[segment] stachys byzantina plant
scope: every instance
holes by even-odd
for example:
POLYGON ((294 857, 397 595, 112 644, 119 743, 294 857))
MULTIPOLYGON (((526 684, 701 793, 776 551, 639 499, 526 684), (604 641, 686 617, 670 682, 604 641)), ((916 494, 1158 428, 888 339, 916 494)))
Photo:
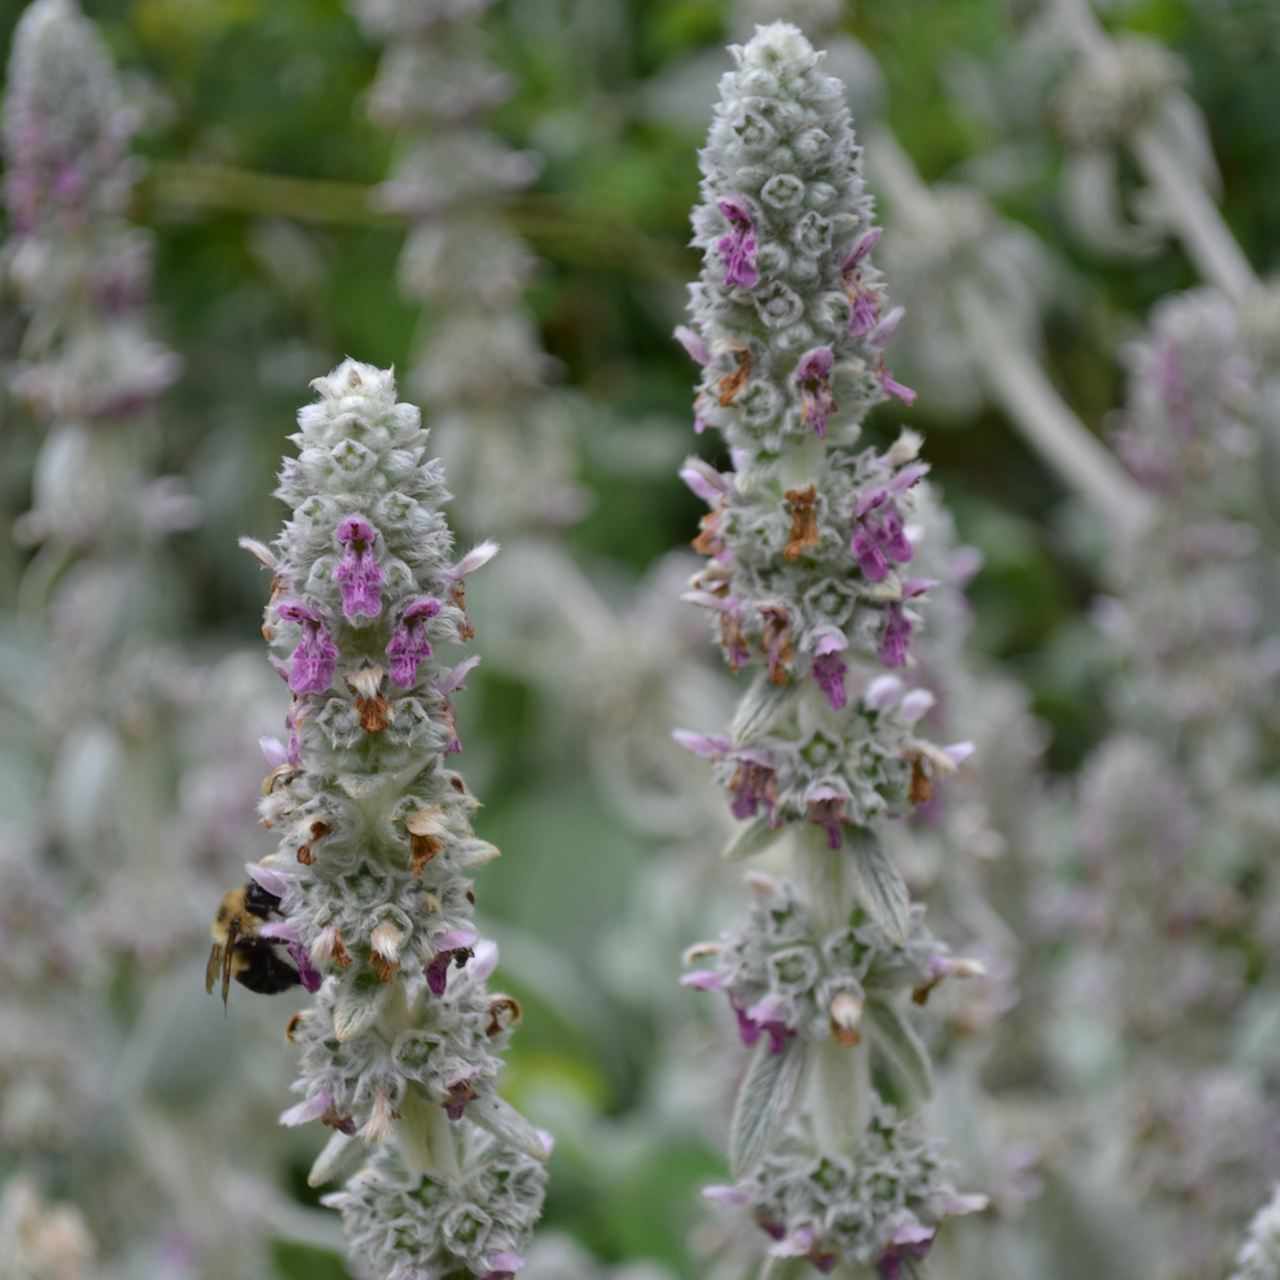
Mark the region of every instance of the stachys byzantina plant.
POLYGON ((440 504, 448 497, 439 461, 423 461, 426 437, 417 408, 396 401, 393 374, 349 360, 313 384, 320 400, 300 411, 299 457, 285 462, 278 494, 294 509, 274 552, 248 544, 276 575, 264 627, 294 697, 287 743, 263 742, 271 765, 263 817, 284 832, 280 850, 250 872, 267 907, 260 935, 286 945, 315 1001, 289 1027, 300 1052, 299 1103, 281 1118, 290 1126, 318 1119, 336 1131, 311 1174, 316 1186, 335 1176, 357 1137, 366 1145, 367 1164, 325 1203, 341 1208, 355 1266, 375 1280, 424 1280, 471 1275, 496 1280, 517 1271, 541 1206, 548 1141, 495 1093, 501 1051, 520 1010, 514 999, 485 989, 498 954, 471 926, 474 897, 467 873, 499 852, 470 830, 476 801, 447 759, 460 750, 450 698, 479 658, 446 666, 438 650, 473 635, 463 604, 463 579, 498 550, 485 542, 457 562, 440 504))
POLYGON ((715 614, 726 660, 752 678, 727 735, 679 734, 689 749, 709 758, 745 825, 727 852, 744 857, 790 836, 796 882, 751 875, 760 899, 738 933, 693 951, 713 960, 687 982, 729 994, 744 1040, 756 1047, 735 1107, 729 1148, 735 1186, 708 1189, 715 1198, 750 1208, 778 1258, 805 1258, 824 1271, 877 1265, 890 1278, 923 1256, 944 1216, 981 1207, 983 1197, 957 1197, 940 1154, 909 1111, 929 1089, 930 1063, 901 1003, 908 991, 922 1004, 938 980, 980 972, 973 962, 951 959, 926 927, 874 831, 878 821, 905 814, 969 753, 967 743, 941 749, 914 732, 931 695, 906 686, 914 665, 909 646, 930 581, 909 574, 921 530, 912 524, 914 488, 925 474, 917 436, 906 430, 888 450, 858 447, 860 423, 872 406, 895 394, 910 404, 914 393, 894 382, 882 355, 901 313, 889 310, 870 254, 878 236, 841 87, 796 27, 776 22, 734 53, 702 161, 704 203, 694 211, 695 243, 705 252, 701 280, 691 288, 693 327, 676 333, 703 370, 695 428, 717 427, 730 447, 734 470, 726 474, 691 458, 683 477, 711 505, 695 547, 709 557, 687 598, 715 614))

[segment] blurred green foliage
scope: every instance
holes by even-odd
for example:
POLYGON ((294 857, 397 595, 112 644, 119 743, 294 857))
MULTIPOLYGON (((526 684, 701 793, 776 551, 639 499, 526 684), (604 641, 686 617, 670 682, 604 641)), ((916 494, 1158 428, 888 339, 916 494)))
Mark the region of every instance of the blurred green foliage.
MULTIPOLYGON (((145 122, 140 145, 149 162, 136 212, 157 234, 156 327, 187 361, 186 375, 164 404, 162 468, 186 472, 206 506, 203 526, 176 539, 199 644, 254 644, 264 588, 255 564, 235 550, 236 535, 274 536, 282 511, 268 494, 307 381, 346 355, 407 370, 422 317, 398 297, 394 273, 403 233, 336 186, 312 206, 282 208, 277 187, 230 190, 228 170, 364 186, 384 176, 392 148, 361 110, 378 59, 339 0, 85 0, 129 75, 145 122), (183 200, 175 166, 206 165, 202 199, 183 200)), ((569 536, 588 571, 630 580, 695 532, 698 506, 673 475, 680 448, 701 447, 688 430, 691 368, 669 335, 697 265, 686 246, 701 129, 654 118, 644 85, 722 43, 728 15, 722 0, 503 0, 488 17, 496 54, 518 86, 492 123, 513 145, 538 149, 546 164, 534 190, 512 201, 511 216, 544 263, 528 299, 567 385, 590 395, 600 418, 582 426, 583 479, 596 504, 569 536), (625 447, 656 432, 677 437, 674 455, 625 447)), ((530 749, 540 708, 531 689, 489 676, 472 681, 469 729, 489 761, 479 830, 508 853, 480 880, 481 909, 514 931, 503 978, 529 1010, 513 1052, 509 1088, 516 1099, 552 1094, 601 1123, 620 1124, 643 1091, 649 1025, 603 986, 594 964, 601 939, 615 926, 649 851, 586 788, 585 744, 570 742, 556 759, 530 749), (548 999, 568 968, 581 1001, 548 999)), ((912 414, 885 406, 872 428, 886 434, 905 416, 928 433, 928 453, 964 537, 984 551, 986 566, 973 585, 978 653, 1015 666, 1053 730, 1052 764, 1070 768, 1097 738, 1102 716, 1080 652, 1084 613, 1096 588, 1087 547, 1062 517, 1063 487, 992 412, 955 429, 923 401, 912 414)), ((928 180, 949 177, 992 148, 1043 139, 1046 121, 985 113, 962 88, 974 68, 999 86, 1028 0, 859 0, 844 23, 877 56, 888 83, 888 120, 928 180)), ((1225 179, 1225 215, 1259 269, 1275 268, 1280 246, 1280 12, 1270 0, 1142 0, 1110 9, 1108 22, 1161 37, 1187 59, 1225 179)), ((1100 431, 1120 392, 1116 347, 1160 294, 1195 282, 1176 247, 1137 264, 1102 264, 1072 241, 1063 224, 1058 188, 1062 155, 1048 146, 1029 179, 995 196, 1002 209, 1043 237, 1067 282, 1047 319, 1051 376, 1090 425, 1100 431)), ((686 1237, 698 1214, 692 1189, 720 1171, 719 1158, 693 1139, 637 1136, 620 1165, 603 1171, 570 1142, 555 1156, 548 1217, 607 1258, 653 1257, 692 1277, 686 1237)), ((334 1256, 280 1243, 275 1258, 284 1276, 342 1275, 334 1256)), ((32 454, 34 435, 16 420, 6 426, 6 445, 17 460, 32 454)), ((12 592, 20 552, 9 547, 0 568, 0 590, 12 592)), ((0 5, 0 33, 6 41, 21 4, 0 5)), ((11 352, 18 332, 11 315, 0 326, 0 343, 11 352)), ((0 493, 8 513, 25 509, 25 493, 0 493)))

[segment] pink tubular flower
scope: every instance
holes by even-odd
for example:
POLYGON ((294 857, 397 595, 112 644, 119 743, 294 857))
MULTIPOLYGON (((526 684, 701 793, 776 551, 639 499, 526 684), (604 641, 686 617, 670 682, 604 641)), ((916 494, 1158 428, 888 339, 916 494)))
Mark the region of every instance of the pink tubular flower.
POLYGON ((913 624, 905 615, 902 601, 923 593, 936 583, 929 579, 909 579, 903 584, 902 600, 888 602, 885 612, 885 627, 878 653, 878 659, 884 665, 892 668, 905 666, 907 643, 913 631, 913 624))
POLYGON ((310 1098, 285 1111, 279 1118, 278 1123, 287 1127, 295 1127, 321 1117, 332 1104, 332 1096, 327 1092, 321 1091, 310 1098))
POLYGON ((749 1010, 744 1010, 730 994, 730 1002, 737 1017, 740 1035, 744 1043, 749 1047, 756 1044, 762 1033, 769 1034, 770 1053, 775 1056, 781 1052, 787 1039, 796 1036, 797 1032, 785 1024, 775 1006, 765 1003, 754 1006, 749 1010))
POLYGON ((443 995, 446 987, 448 970, 451 963, 461 970, 474 955, 473 948, 478 936, 469 930, 451 930, 438 940, 436 953, 424 970, 429 989, 437 996, 443 995))
POLYGON ((758 243, 749 208, 741 198, 729 197, 718 202, 718 208, 731 224, 731 232, 719 240, 716 246, 726 267, 725 284, 747 288, 755 287, 759 279, 756 258, 758 243))
POLYGON ((334 571, 333 580, 341 586, 344 614, 352 620, 360 615, 374 617, 381 612, 381 592, 386 576, 374 557, 373 544, 376 535, 373 526, 361 516, 349 516, 340 523, 337 530, 338 540, 345 548, 341 565, 334 571))
POLYGON ((843 275, 846 292, 852 308, 849 326, 849 336, 856 338, 865 336, 876 327, 882 303, 879 294, 861 279, 860 265, 880 237, 881 229, 877 227, 865 232, 855 243, 843 267, 843 275))
POLYGON ((307 949, 300 940, 289 940, 286 945, 286 949, 297 967, 301 984, 311 995, 318 991, 323 982, 323 975, 312 963, 307 949))
POLYGON ((890 562, 905 563, 910 561, 915 552, 906 536, 902 516, 888 489, 881 489, 863 499, 856 508, 851 546, 852 553, 858 561, 864 576, 870 581, 877 582, 883 580, 889 572, 890 562))
POLYGON ((825 829, 829 848, 836 850, 841 849, 843 842, 843 828, 850 822, 844 808, 844 797, 832 787, 824 785, 810 791, 805 800, 810 809, 810 820, 825 829))
POLYGON ((892 601, 885 608, 885 628, 877 655, 880 662, 887 667, 896 668, 904 666, 906 662, 907 643, 913 630, 913 624, 906 618, 902 604, 898 601, 892 601))
POLYGON ((705 366, 710 363, 711 354, 702 338, 687 326, 681 325, 674 330, 674 335, 686 352, 698 365, 705 366))
POLYGON ((777 795, 777 781, 772 762, 765 754, 757 749, 748 747, 732 753, 739 766, 737 771, 728 788, 735 797, 731 807, 735 816, 741 819, 755 816, 762 800, 764 804, 767 817, 772 825, 777 795))
POLYGON ((819 437, 825 437, 826 415, 838 408, 830 389, 828 378, 833 365, 833 354, 827 347, 812 349, 804 354, 797 365, 796 380, 801 388, 802 414, 803 420, 814 429, 819 437))
POLYGON ((904 402, 909 408, 913 404, 917 396, 915 391, 895 381, 881 359, 877 366, 876 373, 882 387, 887 394, 896 396, 904 402))
POLYGON ((425 621, 439 614, 440 604, 434 598, 422 597, 407 605, 385 650, 390 660, 390 678, 402 688, 411 688, 416 681, 418 664, 432 656, 432 649, 426 634, 425 621))
POLYGON ((877 1267, 884 1280, 896 1280, 901 1271, 904 1259, 921 1260, 927 1255, 931 1247, 935 1230, 914 1222, 905 1223, 896 1230, 889 1244, 877 1261, 877 1267))
POLYGON ((302 639, 290 656, 288 682, 293 692, 298 694, 322 693, 330 687, 336 670, 338 650, 319 615, 309 607, 296 602, 287 601, 279 603, 278 610, 281 619, 302 624, 302 639))
POLYGON ((525 1265, 525 1260, 520 1256, 507 1251, 503 1251, 494 1255, 489 1263, 490 1269, 480 1280, 511 1280, 513 1274, 525 1265))
POLYGON ((893 336, 905 312, 905 307, 898 306, 882 319, 868 335, 868 342, 872 347, 881 348, 887 345, 893 336))
POLYGON ((844 677, 848 670, 847 664, 842 661, 840 653, 846 646, 842 637, 828 635, 818 642, 812 665, 812 675, 826 697, 831 710, 840 711, 847 705, 847 695, 844 684, 844 677))

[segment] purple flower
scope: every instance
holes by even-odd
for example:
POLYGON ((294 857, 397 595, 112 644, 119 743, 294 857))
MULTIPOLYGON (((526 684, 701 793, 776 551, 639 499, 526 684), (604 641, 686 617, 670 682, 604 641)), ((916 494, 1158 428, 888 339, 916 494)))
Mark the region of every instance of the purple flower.
POLYGON ((777 1056, 782 1050, 787 1038, 796 1036, 797 1032, 786 1025, 781 1019, 780 1011, 770 1004, 759 1004, 748 1011, 743 1009, 731 994, 730 1001, 737 1017, 740 1035, 745 1045, 752 1046, 758 1041, 762 1033, 768 1034, 770 1041, 770 1053, 777 1056))
POLYGON ((710 971, 701 970, 682 975, 679 981, 680 985, 693 987, 699 990, 712 991, 723 990, 726 980, 724 975, 710 971))
POLYGON ((402 688, 411 688, 416 681, 418 664, 432 656, 432 649, 426 634, 425 621, 439 614, 440 604, 434 598, 420 597, 405 609, 386 648, 386 652, 390 660, 390 678, 402 688))
POLYGON ((353 619, 361 615, 373 617, 381 612, 381 592, 386 576, 374 557, 373 546, 375 531, 372 525, 361 516, 349 516, 338 525, 337 538, 345 547, 342 562, 333 574, 333 580, 341 585, 344 615, 353 619))
POLYGON ((330 1093, 321 1091, 282 1113, 277 1123, 289 1127, 295 1127, 321 1117, 332 1106, 333 1099, 330 1093))
POLYGON ((733 754, 739 763, 738 769, 728 788, 735 797, 731 809, 736 817, 744 819, 757 814, 759 803, 763 800, 768 818, 772 821, 777 795, 777 782, 772 763, 763 753, 748 748, 733 754))
POLYGON ((732 751, 732 744, 729 738, 723 735, 703 735, 684 730, 674 730, 672 736, 677 742, 693 753, 706 758, 718 758, 732 751))
POLYGON ((825 827, 829 849, 837 850, 843 846, 843 827, 848 821, 844 808, 843 798, 835 794, 829 795, 823 794, 827 789, 823 787, 810 803, 813 823, 825 827))
POLYGON ((849 336, 855 338, 861 337, 873 330, 878 320, 880 308, 880 296, 862 281, 858 276, 847 283, 846 289, 852 308, 849 327, 849 336))
POLYGON ((847 705, 847 695, 844 684, 844 677, 848 670, 847 664, 842 661, 840 653, 844 646, 842 638, 833 635, 824 637, 818 644, 812 667, 812 675, 826 697, 831 710, 840 711, 847 705))
POLYGON ((450 1087, 446 1101, 442 1104, 450 1120, 456 1121, 461 1119, 468 1103, 480 1096, 473 1088, 469 1078, 454 1083, 450 1087))
POLYGON ((913 630, 913 624, 906 618, 901 602, 893 601, 886 606, 885 627, 878 653, 878 659, 885 666, 895 668, 905 666, 907 643, 913 630))
POLYGON ((846 292, 852 307, 849 326, 849 336, 856 338, 868 334, 876 327, 880 312, 881 300, 879 294, 861 279, 860 265, 879 238, 881 228, 873 228, 862 235, 855 243, 843 267, 843 274, 846 292))
POLYGON ((877 1266, 884 1280, 895 1280, 900 1275, 904 1259, 921 1260, 927 1255, 933 1242, 934 1230, 913 1221, 904 1224, 896 1230, 890 1242, 878 1260, 877 1266))
POLYGON ((876 372, 882 388, 887 394, 897 396, 909 407, 913 404, 917 396, 915 391, 895 381, 881 359, 878 364, 876 372))
POLYGON ((905 308, 900 306, 895 308, 875 326, 868 336, 868 342, 872 347, 883 348, 891 340, 905 312, 905 308))
POLYGON ((731 475, 720 472, 709 464, 698 458, 689 458, 680 472, 680 477, 695 494, 711 505, 716 505, 730 492, 733 483, 731 475))
MULTIPOLYGON (((902 601, 891 601, 886 606, 885 628, 878 653, 878 659, 884 665, 890 667, 905 666, 907 642, 913 630, 913 623, 905 616, 902 601)), ((904 600, 923 593, 936 583, 929 579, 908 579, 903 585, 902 596, 904 600)))
POLYGON ((855 509, 854 529, 851 544, 851 552, 858 561, 864 575, 869 581, 881 581, 889 572, 889 561, 906 564, 915 553, 905 534, 904 523, 899 509, 891 496, 891 490, 886 488, 878 490, 861 500, 855 509))
POLYGON ((443 695, 447 695, 459 689, 464 687, 464 681, 470 673, 481 661, 481 655, 474 655, 459 664, 443 676, 436 685, 437 692, 443 695))
POLYGON ((874 227, 863 233, 855 242, 843 266, 842 270, 847 273, 858 267, 878 241, 882 232, 882 228, 874 227))
POLYGON ((307 606, 286 600, 277 606, 281 619, 302 624, 302 639, 290 656, 288 679, 289 687, 297 694, 322 693, 330 687, 336 670, 338 651, 318 614, 307 606))
POLYGON ((453 963, 461 970, 474 955, 473 947, 478 938, 476 934, 466 930, 450 930, 437 941, 437 951, 424 970, 430 991, 437 996, 443 995, 446 987, 448 967, 453 963))
POLYGON ((520 1256, 510 1252, 503 1251, 494 1255, 489 1264, 490 1270, 480 1280, 510 1280, 514 1273, 525 1265, 525 1260, 520 1256))
POLYGON ((741 198, 729 197, 718 202, 718 208, 731 224, 731 232, 719 240, 716 245, 726 268, 725 284, 747 288, 755 287, 760 277, 756 266, 757 238, 748 206, 741 198))
POLYGON ((828 378, 833 365, 833 356, 830 350, 824 347, 810 350, 802 357, 797 366, 796 379, 801 388, 802 414, 803 420, 814 429, 819 437, 824 437, 827 414, 838 408, 830 389, 828 378))
POLYGON ((705 366, 710 363, 711 355, 703 339, 692 330, 682 325, 675 328, 674 335, 691 359, 700 365, 705 366))
POLYGON ((764 619, 760 649, 767 654, 770 681, 777 686, 785 685, 789 679, 785 664, 791 662, 794 656, 791 643, 790 616, 784 608, 773 604, 759 604, 755 607, 764 619))
POLYGON ((299 941, 289 941, 286 945, 287 950, 297 966, 301 983, 308 992, 313 994, 318 991, 323 981, 323 975, 312 964, 306 947, 299 941))

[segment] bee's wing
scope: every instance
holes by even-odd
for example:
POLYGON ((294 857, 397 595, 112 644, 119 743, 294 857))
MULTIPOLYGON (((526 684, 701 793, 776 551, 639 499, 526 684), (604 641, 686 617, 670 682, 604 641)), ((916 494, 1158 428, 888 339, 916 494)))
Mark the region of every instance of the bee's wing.
POLYGON ((232 969, 232 963, 235 945, 239 934, 239 917, 235 917, 231 923, 226 944, 224 948, 221 993, 224 1004, 227 1002, 232 969))
POLYGON ((214 941, 206 968, 206 992, 211 993, 223 967, 224 961, 224 949, 222 943, 214 941))

